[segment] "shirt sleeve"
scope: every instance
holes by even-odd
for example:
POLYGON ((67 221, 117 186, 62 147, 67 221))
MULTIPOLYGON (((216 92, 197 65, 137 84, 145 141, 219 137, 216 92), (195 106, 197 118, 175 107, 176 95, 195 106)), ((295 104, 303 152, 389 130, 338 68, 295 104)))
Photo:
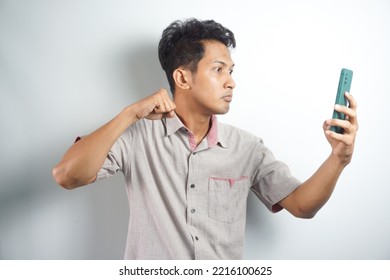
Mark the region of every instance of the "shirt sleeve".
POLYGON ((115 175, 119 170, 120 172, 121 168, 116 159, 117 157, 114 151, 112 150, 111 149, 105 160, 103 165, 99 171, 97 175, 96 180, 100 180, 115 175))
POLYGON ((128 159, 130 148, 130 143, 132 138, 130 137, 131 133, 129 131, 125 131, 118 139, 114 144, 110 150, 102 166, 97 175, 96 180, 99 180, 110 177, 114 175, 119 171, 124 171, 128 163, 128 159))
POLYGON ((258 147, 258 152, 261 158, 259 166, 257 168, 251 189, 270 211, 276 213, 283 209, 278 203, 280 201, 293 192, 302 182, 293 176, 291 174, 289 167, 284 163, 275 159, 274 155, 272 153, 268 148, 264 146, 263 142, 261 138, 258 147))

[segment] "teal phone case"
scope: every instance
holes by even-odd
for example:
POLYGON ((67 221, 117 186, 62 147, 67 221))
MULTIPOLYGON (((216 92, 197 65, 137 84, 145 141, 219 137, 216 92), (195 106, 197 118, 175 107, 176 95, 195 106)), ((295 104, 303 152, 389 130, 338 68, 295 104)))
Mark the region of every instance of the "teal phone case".
MULTIPOLYGON (((343 106, 347 106, 347 100, 345 96, 345 91, 350 92, 351 84, 353 75, 353 71, 343 68, 341 71, 340 76, 337 93, 336 97, 335 104, 339 104, 343 106)), ((342 113, 338 112, 334 110, 333 113, 333 119, 339 119, 344 120, 346 116, 342 113)), ((331 129, 333 131, 341 134, 344 132, 342 128, 336 126, 332 126, 331 129)))

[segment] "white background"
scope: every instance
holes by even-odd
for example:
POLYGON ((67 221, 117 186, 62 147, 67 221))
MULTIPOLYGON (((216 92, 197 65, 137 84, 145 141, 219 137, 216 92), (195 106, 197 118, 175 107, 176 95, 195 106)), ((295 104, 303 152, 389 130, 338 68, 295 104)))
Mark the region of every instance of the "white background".
POLYGON ((191 17, 216 20, 231 29, 236 35, 237 47, 232 53, 236 66, 234 75, 237 86, 230 112, 219 119, 262 137, 278 159, 287 163, 296 177, 305 180, 317 169, 331 151, 323 135, 322 122, 331 116, 341 67, 355 71, 351 91, 357 100, 360 127, 353 161, 345 170, 330 200, 313 220, 300 220, 287 213, 272 214, 251 194, 249 198, 245 254, 245 259, 390 259, 389 157, 388 131, 390 91, 390 1, 369 0, 365 1, 226 1, 130 1, 108 0, 58 1, 40 0, 32 1, 0 0, 0 259, 123 259, 127 225, 128 209, 122 175, 73 191, 66 191, 57 186, 51 176, 51 170, 77 136, 89 133, 115 116, 121 109, 167 84, 157 58, 157 45, 163 29, 174 20, 191 17))

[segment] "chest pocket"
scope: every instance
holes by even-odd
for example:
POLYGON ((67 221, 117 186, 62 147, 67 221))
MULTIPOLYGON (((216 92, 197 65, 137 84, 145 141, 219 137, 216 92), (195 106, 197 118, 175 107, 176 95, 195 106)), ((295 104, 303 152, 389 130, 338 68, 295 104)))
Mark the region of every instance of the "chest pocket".
POLYGON ((242 177, 236 179, 228 178, 217 178, 213 177, 209 178, 208 195, 208 212, 209 218, 226 223, 232 223, 245 217, 247 200, 249 188, 249 181, 247 177, 242 176, 242 177))

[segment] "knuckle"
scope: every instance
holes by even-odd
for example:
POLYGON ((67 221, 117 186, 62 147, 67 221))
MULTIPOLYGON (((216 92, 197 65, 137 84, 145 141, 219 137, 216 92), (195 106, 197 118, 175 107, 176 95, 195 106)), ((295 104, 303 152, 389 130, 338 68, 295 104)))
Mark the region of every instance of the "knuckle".
POLYGON ((159 96, 163 96, 164 94, 164 89, 159 89, 158 91, 157 89, 156 95, 159 96))
POLYGON ((355 110, 351 110, 349 115, 351 116, 349 117, 355 118, 356 116, 356 111, 355 110))
POLYGON ((352 146, 354 142, 352 138, 350 137, 349 136, 345 143, 347 146, 352 146))

